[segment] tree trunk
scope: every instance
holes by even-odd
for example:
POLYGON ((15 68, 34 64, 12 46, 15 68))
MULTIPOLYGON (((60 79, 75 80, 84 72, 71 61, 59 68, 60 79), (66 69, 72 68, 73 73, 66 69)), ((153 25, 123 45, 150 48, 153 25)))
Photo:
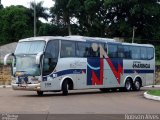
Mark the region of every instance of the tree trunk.
POLYGON ((68 34, 71 35, 72 35, 70 22, 69 20, 68 27, 68 34))

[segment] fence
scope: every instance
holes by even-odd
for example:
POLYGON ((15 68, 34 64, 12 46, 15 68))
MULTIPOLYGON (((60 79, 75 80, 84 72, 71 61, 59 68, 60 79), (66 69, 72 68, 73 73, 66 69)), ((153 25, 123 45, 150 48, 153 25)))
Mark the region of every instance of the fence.
POLYGON ((10 85, 11 83, 11 67, 9 66, 5 66, 1 65, 0 68, 0 85, 5 85, 3 86, 7 85, 10 85))

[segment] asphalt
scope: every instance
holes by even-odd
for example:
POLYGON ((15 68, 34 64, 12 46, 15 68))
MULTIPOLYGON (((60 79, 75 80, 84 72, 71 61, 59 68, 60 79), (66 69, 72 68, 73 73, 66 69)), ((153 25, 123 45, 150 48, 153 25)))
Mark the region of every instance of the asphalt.
POLYGON ((96 117, 96 115, 100 115, 103 119, 107 115, 112 118, 119 119, 124 119, 125 114, 160 114, 160 112, 159 101, 155 101, 144 98, 143 93, 148 90, 153 89, 160 89, 158 88, 154 88, 150 87, 142 88, 141 91, 136 92, 132 91, 133 92, 113 91, 105 93, 100 92, 98 89, 84 90, 78 90, 70 91, 68 96, 62 96, 61 93, 46 93, 41 97, 37 96, 36 92, 30 91, 15 91, 13 90, 9 87, 5 88, 0 88, 0 113, 15 114, 21 115, 21 117, 26 116, 24 115, 28 114, 25 118, 31 116, 33 117, 37 115, 39 119, 51 120, 52 118, 56 118, 56 120, 61 119, 67 119, 65 118, 71 119, 74 113, 74 118, 79 118, 78 116, 82 115, 82 117, 85 116, 84 118, 93 118, 98 120, 99 117, 96 117), (121 114, 121 117, 117 116, 121 114))

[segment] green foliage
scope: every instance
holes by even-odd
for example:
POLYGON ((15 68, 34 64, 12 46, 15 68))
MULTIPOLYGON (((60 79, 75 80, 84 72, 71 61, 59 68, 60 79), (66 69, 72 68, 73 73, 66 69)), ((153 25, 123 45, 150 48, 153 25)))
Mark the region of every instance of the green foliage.
POLYGON ((159 64, 160 60, 160 45, 155 45, 155 49, 156 61, 158 61, 159 64))
POLYGON ((64 36, 68 35, 67 28, 63 28, 63 26, 51 24, 46 23, 42 23, 39 29, 38 35, 43 36, 64 36))
MULTIPOLYGON (((157 0, 54 0, 56 5, 51 8, 52 20, 52 22, 58 24, 63 24, 65 28, 70 27, 70 23, 74 17, 76 18, 77 22, 77 28, 78 30, 76 32, 72 30, 72 32, 82 35, 90 36, 113 37, 120 37, 131 38, 132 34, 133 26, 137 27, 136 28, 136 35, 135 37, 143 39, 160 39, 160 6, 157 2, 157 0)), ((71 27, 73 27, 72 24, 71 27)))
POLYGON ((0 4, 0 10, 4 7, 2 6, 4 5, 0 4))
MULTIPOLYGON (((128 30, 130 36, 132 35, 132 29, 134 25, 137 29, 136 30, 136 37, 139 37, 145 39, 157 39, 159 35, 158 35, 154 33, 158 33, 155 31, 159 31, 160 22, 160 6, 157 2, 157 0, 117 0, 105 0, 105 5, 106 7, 109 11, 111 23, 110 29, 113 31, 115 31, 115 27, 113 26, 117 26, 117 32, 119 35, 117 36, 123 37, 123 30, 118 27, 119 26, 124 26, 124 22, 127 24, 129 31, 128 30)), ((110 35, 112 36, 115 35, 114 33, 110 35)), ((126 37, 129 37, 127 34, 126 35, 126 37)))
MULTIPOLYGON (((37 31, 37 35, 41 36, 49 35, 62 36, 70 34, 76 34, 85 36, 106 37, 118 37, 125 38, 126 41, 131 43, 133 28, 134 25, 136 27, 135 34, 135 41, 138 43, 147 43, 156 44, 160 42, 154 40, 160 40, 160 4, 157 3, 157 0, 52 0, 56 3, 50 9, 50 15, 47 12, 47 8, 43 7, 43 2, 36 3, 37 31), (38 18, 43 18, 47 20, 50 16, 51 15, 52 21, 51 19, 52 24, 42 23, 38 18)), ((33 12, 35 4, 31 1, 31 8, 26 8, 22 6, 11 6, 6 8, 0 7, 0 44, 17 41, 22 38, 33 36, 33 12)), ((156 59, 160 60, 160 48, 156 45, 156 59)))
POLYGON ((68 34, 71 34, 71 28, 70 17, 74 16, 73 15, 72 13, 74 13, 70 11, 69 5, 71 2, 71 0, 53 0, 55 1, 55 5, 53 7, 52 6, 50 10, 52 18, 53 18, 52 21, 54 23, 58 25, 60 25, 64 27, 64 28, 68 28, 68 34))
POLYGON ((31 20, 32 20, 30 16, 28 15, 30 14, 27 8, 26 8, 22 6, 11 6, 6 8, 5 8, 0 11, 0 42, 3 43, 14 42, 22 38, 29 37, 27 36, 32 36, 32 24, 31 20))
MULTIPOLYGON (((33 14, 34 4, 35 3, 31 2, 31 8, 27 8, 22 6, 11 6, 4 8, 0 10, 0 44, 4 44, 6 43, 18 41, 20 39, 33 36, 33 21, 34 17, 33 14)), ((42 30, 43 29, 39 30, 41 27, 42 29, 41 25, 43 26, 43 24, 37 19, 42 18, 43 18, 47 20, 49 16, 48 13, 46 13, 47 8, 42 7, 43 3, 44 2, 40 2, 36 4, 36 6, 37 28, 38 30, 37 31, 41 31, 41 32, 38 33, 43 33, 42 32, 42 30)), ((45 31, 44 33, 48 32, 50 31, 45 31)), ((38 34, 41 35, 43 35, 42 34, 38 34)), ((44 35, 46 34, 43 34, 44 35)))

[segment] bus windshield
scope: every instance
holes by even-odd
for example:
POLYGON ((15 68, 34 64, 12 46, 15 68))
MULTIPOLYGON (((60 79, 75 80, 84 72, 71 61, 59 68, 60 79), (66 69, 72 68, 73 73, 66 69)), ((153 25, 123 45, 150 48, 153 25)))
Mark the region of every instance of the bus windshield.
POLYGON ((45 41, 27 41, 25 42, 19 42, 15 51, 15 55, 20 54, 36 54, 43 51, 45 45, 45 41))
POLYGON ((15 74, 17 72, 23 72, 23 75, 32 76, 39 76, 40 74, 40 69, 39 65, 36 64, 36 56, 34 55, 25 55, 21 56, 17 55, 19 56, 15 56, 14 64, 12 65, 14 65, 13 74, 15 74))
POLYGON ((36 76, 40 75, 40 69, 39 65, 36 64, 36 56, 38 53, 43 51, 45 46, 45 41, 26 41, 24 42, 19 42, 15 51, 15 55, 13 63, 13 74, 15 74, 17 72, 23 72, 24 75, 29 75, 27 76, 31 75, 36 76))

